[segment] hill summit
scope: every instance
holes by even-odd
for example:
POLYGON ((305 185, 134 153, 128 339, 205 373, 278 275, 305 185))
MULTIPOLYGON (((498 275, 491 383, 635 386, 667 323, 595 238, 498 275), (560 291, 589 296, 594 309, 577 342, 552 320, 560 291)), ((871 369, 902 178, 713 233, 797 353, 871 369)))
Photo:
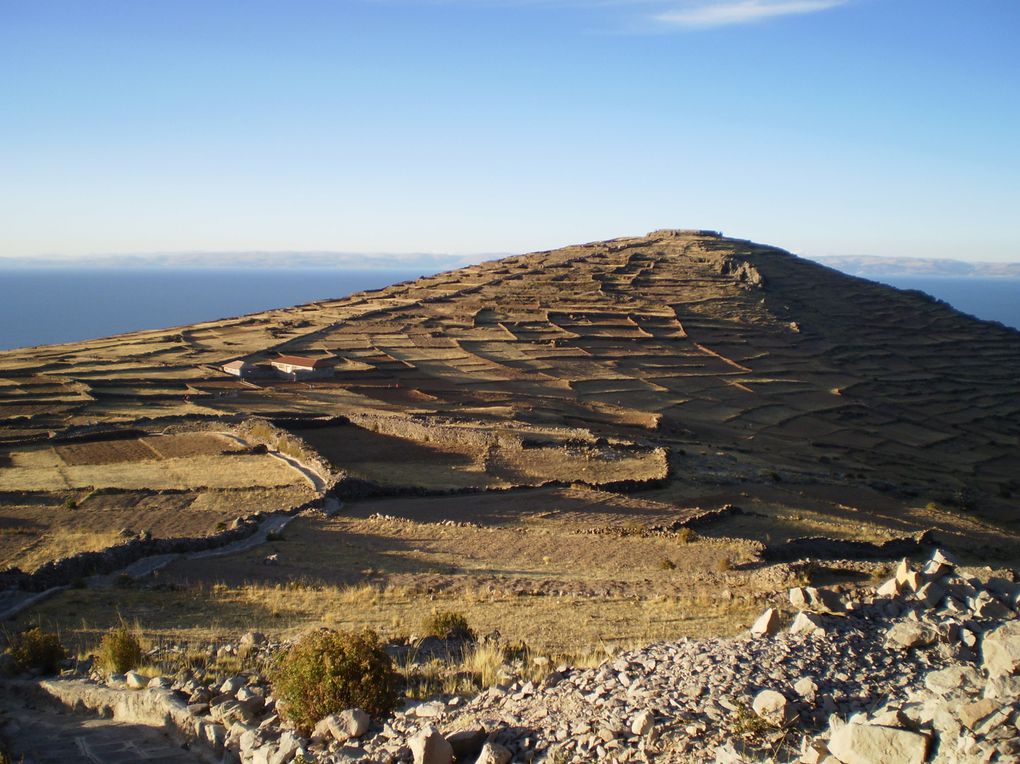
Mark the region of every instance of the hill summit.
POLYGON ((778 249, 705 231, 660 230, 643 237, 625 238, 500 259, 350 297, 164 331, 148 331, 77 344, 15 350, 0 354, 0 433, 6 441, 145 423, 199 421, 255 415, 294 423, 330 417, 369 418, 393 437, 415 440, 472 442, 490 453, 478 475, 453 487, 579 479, 601 485, 656 478, 684 484, 770 482, 867 486, 879 492, 918 497, 1015 523, 1020 470, 1020 332, 965 316, 933 298, 850 277, 778 249), (590 449, 583 470, 570 458, 557 468, 553 451, 531 451, 552 465, 540 474, 498 445, 516 439, 516 446, 559 448, 581 444, 590 449), (328 369, 305 380, 299 368, 282 377, 268 364, 281 356, 308 358, 328 369), (234 373, 254 372, 243 381, 223 371, 232 360, 234 373))

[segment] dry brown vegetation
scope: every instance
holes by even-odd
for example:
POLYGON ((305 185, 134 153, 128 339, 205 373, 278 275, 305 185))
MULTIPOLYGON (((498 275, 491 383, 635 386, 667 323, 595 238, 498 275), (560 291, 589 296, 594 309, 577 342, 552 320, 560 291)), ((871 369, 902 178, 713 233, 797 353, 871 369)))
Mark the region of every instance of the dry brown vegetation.
MULTIPOLYGON (((209 431, 233 416, 272 419, 275 447, 300 458, 307 444, 338 473, 372 483, 393 497, 347 503, 337 519, 303 516, 268 546, 229 558, 176 562, 155 578, 156 589, 69 591, 31 612, 85 637, 111 626, 118 610, 157 634, 180 633, 203 639, 256 626, 289 634, 321 622, 408 635, 434 606, 463 611, 478 632, 494 629, 553 653, 689 633, 728 633, 744 626, 768 593, 799 574, 762 564, 763 550, 806 535, 883 542, 935 527, 947 544, 978 560, 1017 558, 1020 485, 1020 333, 973 320, 923 297, 844 276, 769 247, 711 236, 667 231, 490 262, 348 298, 176 329, 0 355, 0 560, 30 566, 70 550, 97 546, 122 526, 167 535, 200 534, 241 513, 297 505, 310 495, 306 481, 272 455, 232 453, 238 444, 209 431), (229 380, 217 366, 233 358, 264 359, 280 352, 334 356, 337 375, 315 381, 229 380), (97 425, 145 430, 138 438, 50 444, 47 436, 97 425), (703 511, 728 504, 745 511, 679 532, 703 511), (470 493, 426 498, 415 494, 453 490, 470 493)), ((868 578, 868 567, 836 566, 825 574, 838 583, 868 578)))

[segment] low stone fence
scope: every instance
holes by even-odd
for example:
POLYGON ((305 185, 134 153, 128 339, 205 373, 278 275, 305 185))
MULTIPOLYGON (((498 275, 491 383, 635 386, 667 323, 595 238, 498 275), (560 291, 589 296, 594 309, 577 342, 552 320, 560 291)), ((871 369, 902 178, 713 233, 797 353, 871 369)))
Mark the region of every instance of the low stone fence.
MULTIPOLYGON (((0 572, 0 590, 42 591, 72 584, 90 576, 110 574, 146 557, 168 554, 184 554, 217 548, 248 537, 256 532, 265 513, 257 513, 236 521, 234 526, 218 533, 202 537, 159 538, 136 538, 100 551, 83 552, 46 563, 30 574, 15 567, 0 572)), ((323 497, 318 497, 284 512, 291 516, 306 509, 321 507, 323 497)))
POLYGON ((935 548, 938 544, 931 529, 911 537, 895 538, 879 543, 856 540, 821 537, 809 537, 793 539, 779 544, 766 546, 761 555, 765 561, 790 561, 802 559, 893 559, 911 556, 935 548))

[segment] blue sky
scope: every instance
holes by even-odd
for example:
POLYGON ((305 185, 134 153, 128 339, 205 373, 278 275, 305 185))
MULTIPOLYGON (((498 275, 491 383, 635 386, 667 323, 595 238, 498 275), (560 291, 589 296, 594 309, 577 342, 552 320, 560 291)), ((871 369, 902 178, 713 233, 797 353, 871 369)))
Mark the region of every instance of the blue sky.
POLYGON ((709 227, 810 255, 866 254, 1020 261, 1020 4, 1014 0, 484 0, 0 0, 0 256, 163 251, 300 250, 475 252, 526 251, 671 227, 709 227))

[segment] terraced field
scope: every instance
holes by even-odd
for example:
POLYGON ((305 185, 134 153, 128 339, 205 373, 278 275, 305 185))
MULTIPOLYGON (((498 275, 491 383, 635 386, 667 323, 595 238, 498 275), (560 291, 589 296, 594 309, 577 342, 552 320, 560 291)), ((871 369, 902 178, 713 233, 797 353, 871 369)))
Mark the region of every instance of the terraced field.
POLYGON ((156 574, 149 589, 65 592, 25 614, 89 641, 115 617, 135 618, 155 635, 206 638, 255 626, 288 633, 319 624, 369 625, 398 635, 437 603, 467 611, 477 625, 557 650, 689 633, 732 633, 774 589, 801 580, 810 568, 781 561, 811 557, 822 580, 852 583, 882 572, 883 558, 916 545, 913 535, 933 528, 941 543, 980 563, 1020 559, 1020 333, 963 315, 927 297, 849 277, 773 248, 704 232, 658 231, 647 236, 588 244, 490 262, 351 297, 214 322, 75 344, 0 352, 0 563, 31 570, 58 556, 105 546, 143 529, 164 537, 213 533, 236 516, 300 506, 325 487, 344 501, 333 517, 307 512, 266 544, 229 557, 178 560, 156 574), (337 369, 329 378, 232 378, 220 369, 229 360, 266 361, 282 354, 328 357, 337 369))
MULTIPOLYGON (((57 431, 106 424, 204 420, 234 416, 315 417, 358 414, 433 425, 470 425, 477 433, 510 433, 517 439, 573 440, 589 445, 599 439, 670 448, 672 479, 683 482, 768 476, 797 481, 861 482, 979 510, 998 521, 1014 522, 1020 486, 1020 334, 968 318, 930 299, 840 274, 776 249, 701 233, 662 231, 645 237, 597 243, 495 261, 348 298, 171 330, 146 332, 77 344, 0 353, 0 438, 11 444, 57 431), (270 359, 277 353, 330 355, 339 362, 335 377, 318 381, 233 380, 218 370, 228 359, 270 359)), ((475 445, 460 450, 463 462, 450 485, 474 485, 470 464, 491 474, 482 484, 529 482, 505 449, 484 465, 475 445)), ((617 454, 548 471, 547 478, 616 481, 626 476, 617 454)), ((457 470, 449 447, 433 451, 438 468, 457 470)), ((533 464, 553 455, 539 450, 526 455, 533 464)), ((424 435, 406 438, 420 448, 424 435)))

